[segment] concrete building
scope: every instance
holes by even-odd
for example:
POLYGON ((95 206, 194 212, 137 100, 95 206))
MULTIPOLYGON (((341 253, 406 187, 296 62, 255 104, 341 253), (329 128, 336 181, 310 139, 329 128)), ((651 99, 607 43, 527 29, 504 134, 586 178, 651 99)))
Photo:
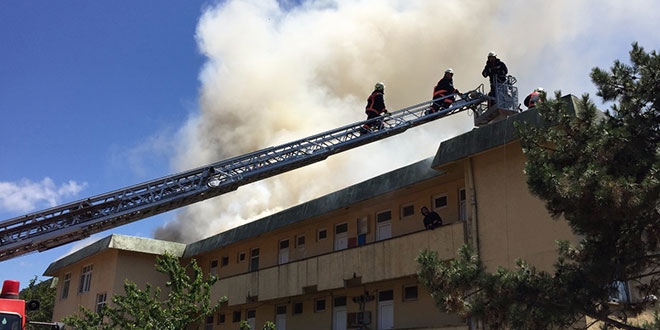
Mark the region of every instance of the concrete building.
POLYGON ((425 288, 418 283, 416 258, 422 249, 435 249, 444 260, 453 259, 459 246, 466 243, 475 246, 488 270, 499 266, 514 267, 516 258, 524 258, 541 270, 550 270, 556 258, 555 240, 575 238, 566 223, 552 220, 542 202, 529 193, 523 171, 525 159, 513 127, 515 121, 539 122, 537 110, 529 110, 442 142, 435 156, 197 242, 186 245, 147 239, 113 235, 51 264, 43 275, 59 278, 54 319, 58 320, 76 311, 79 304, 92 309, 108 301, 112 294, 122 293, 125 278, 138 283, 162 284, 164 280, 153 268, 155 256, 166 250, 182 257, 183 263, 194 257, 207 273, 219 275, 220 279, 213 289, 213 298, 228 297, 228 304, 206 322, 206 330, 238 329, 238 322, 245 319, 257 330, 267 321, 273 321, 279 329, 350 329, 364 323, 370 329, 468 329, 468 321, 455 314, 439 311, 425 288), (420 212, 421 206, 427 206, 440 214, 445 224, 434 230, 425 230, 420 212))

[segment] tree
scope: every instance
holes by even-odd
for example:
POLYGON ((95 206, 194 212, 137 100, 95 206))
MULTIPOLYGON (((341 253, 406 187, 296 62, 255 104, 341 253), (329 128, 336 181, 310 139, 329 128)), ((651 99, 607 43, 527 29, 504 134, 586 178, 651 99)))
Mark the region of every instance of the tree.
MULTIPOLYGON (((627 323, 628 318, 639 314, 654 301, 660 287, 660 214, 660 56, 654 51, 648 53, 636 43, 632 43, 629 65, 616 60, 609 72, 596 68, 592 69, 591 78, 602 101, 614 103, 607 113, 600 113, 587 94, 580 99, 577 114, 570 113, 559 91, 555 97, 537 105, 539 115, 550 125, 536 126, 521 124, 517 127, 523 151, 527 158, 525 169, 529 190, 543 200, 550 215, 556 220, 565 220, 581 240, 575 246, 566 241, 558 242, 558 255, 554 274, 539 271, 522 260, 518 260, 516 269, 499 268, 493 273, 487 273, 475 252, 466 246, 459 251, 458 258, 449 263, 441 263, 433 251, 425 251, 418 257, 420 281, 430 289, 438 306, 472 317, 493 329, 554 329, 574 325, 588 316, 608 326, 630 329, 641 329, 642 325, 627 323), (622 301, 615 312, 608 302, 622 281, 641 292, 642 301, 622 301)), ((642 326, 657 328, 657 323, 642 326)))
MULTIPOLYGON (((50 279, 37 283, 37 277, 35 276, 24 289, 20 291, 19 298, 28 301, 35 300, 39 302, 39 309, 27 311, 27 317, 29 321, 46 322, 52 322, 53 311, 56 293, 56 288, 52 284, 53 279, 50 279)), ((42 329, 44 326, 37 326, 27 325, 26 329, 42 329)))
POLYGON ((104 306, 100 313, 84 308, 79 309, 82 315, 75 315, 65 318, 64 323, 76 329, 93 329, 97 330, 124 329, 166 329, 175 330, 196 328, 200 329, 207 316, 213 315, 226 300, 225 296, 212 304, 210 297, 211 288, 216 282, 218 277, 212 276, 204 278, 202 271, 193 258, 185 268, 181 266, 178 259, 172 255, 166 254, 156 259, 156 270, 169 276, 166 286, 169 290, 166 300, 160 301, 161 290, 159 287, 153 288, 149 283, 144 290, 138 289, 135 283, 127 281, 124 286, 125 295, 116 295, 112 297, 112 304, 104 306), (192 273, 192 278, 187 274, 192 273))

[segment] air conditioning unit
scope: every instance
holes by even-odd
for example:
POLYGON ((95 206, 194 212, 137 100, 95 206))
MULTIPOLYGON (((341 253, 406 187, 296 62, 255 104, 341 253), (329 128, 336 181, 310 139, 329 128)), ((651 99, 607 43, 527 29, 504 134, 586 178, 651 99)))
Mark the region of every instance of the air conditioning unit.
POLYGON ((363 311, 359 312, 347 313, 347 327, 351 328, 355 328, 363 325, 367 325, 371 323, 371 312, 369 311, 363 311))

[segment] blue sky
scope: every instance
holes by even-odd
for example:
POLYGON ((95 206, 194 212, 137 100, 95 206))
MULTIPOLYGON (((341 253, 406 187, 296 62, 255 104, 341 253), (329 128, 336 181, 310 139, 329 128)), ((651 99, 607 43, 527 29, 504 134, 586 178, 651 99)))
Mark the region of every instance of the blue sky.
MULTIPOLYGON (((363 119, 364 100, 376 81, 385 81, 387 107, 393 110, 430 99, 432 88, 447 67, 455 69, 455 85, 463 91, 487 82, 479 75, 488 52, 495 49, 518 80, 521 99, 535 87, 575 94, 590 93, 600 107, 588 75, 593 66, 608 68, 616 58, 626 61, 631 42, 637 41, 648 50, 660 46, 659 2, 652 0, 627 1, 603 0, 595 8, 586 2, 526 0, 497 1, 465 0, 432 1, 418 0, 287 1, 262 0, 208 1, 135 1, 131 2, 67 0, 63 1, 0 1, 0 185, 0 221, 70 201, 74 201, 292 140, 363 119)), ((231 194, 94 235, 90 242, 113 233, 191 241, 222 231, 401 166, 432 156, 440 141, 472 129, 472 116, 462 113, 345 154, 334 156, 319 164, 246 186, 231 194), (364 166, 365 156, 378 167, 364 166)), ((80 246, 82 242, 2 262, 2 279, 13 278, 25 282, 44 271, 51 262, 80 246)))
MULTIPOLYGON (((4 115, 0 125, 0 183, 5 186, 4 193, 9 194, 9 186, 37 197, 20 199, 26 203, 0 204, 0 219, 4 220, 50 206, 49 201, 60 203, 79 199, 170 174, 168 147, 155 147, 153 142, 161 135, 173 134, 196 107, 199 84, 198 75, 203 62, 195 41, 195 29, 205 1, 186 0, 161 2, 141 1, 120 3, 113 1, 2 1, 0 6, 0 112, 4 115), (76 187, 66 187, 71 180, 76 187), (53 181, 51 185, 43 180, 47 178, 53 181)), ((2 278, 18 278, 24 283, 35 275, 41 275, 49 263, 71 247, 62 248, 3 262, 2 278)), ((112 231, 125 234, 151 236, 150 223, 160 221, 155 218, 112 231)))

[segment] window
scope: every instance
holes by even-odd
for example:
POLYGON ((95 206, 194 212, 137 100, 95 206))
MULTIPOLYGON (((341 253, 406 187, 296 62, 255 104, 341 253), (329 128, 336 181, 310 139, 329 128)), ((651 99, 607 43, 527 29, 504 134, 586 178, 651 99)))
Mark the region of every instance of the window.
POLYGON ((347 223, 343 223, 335 226, 335 234, 339 234, 346 233, 347 231, 348 225, 347 223))
POLYGON ((324 227, 323 229, 319 229, 317 235, 317 241, 323 240, 327 238, 327 231, 324 227))
POLYGON ((409 204, 405 204, 401 206, 401 218, 405 218, 407 217, 414 216, 415 214, 415 209, 414 204, 410 203, 409 204))
POLYGON ((300 235, 296 237, 296 247, 304 247, 305 243, 305 237, 304 235, 300 235))
POLYGON ((393 290, 387 290, 385 291, 379 291, 378 297, 378 301, 389 301, 393 300, 393 290))
POLYGON ((413 301, 418 299, 418 287, 416 286, 406 286, 408 287, 404 287, 404 301, 413 301))
POLYGON ((326 307, 326 300, 324 299, 319 299, 315 301, 315 312, 320 312, 325 311, 326 307))
POLYGON ((70 285, 71 277, 71 273, 66 273, 64 276, 64 280, 63 282, 61 295, 61 299, 65 299, 69 297, 68 296, 70 285))
POLYGON ((93 265, 90 264, 83 267, 81 271, 80 281, 79 286, 78 293, 84 293, 90 291, 92 273, 93 265))
POLYGON ((238 257, 238 262, 241 262, 245 261, 246 256, 245 252, 239 252, 238 257))
POLYGON ((340 296, 334 298, 334 307, 341 307, 346 306, 347 301, 346 296, 340 296))
POLYGON ((217 322, 218 325, 223 324, 226 322, 226 315, 223 313, 219 314, 218 313, 217 322))
POLYGON ((234 323, 236 323, 241 321, 241 311, 235 311, 233 312, 232 321, 234 323))
POLYGON ((256 321, 256 310, 247 310, 246 313, 246 319, 248 323, 249 327, 249 329, 256 329, 255 323, 256 321))
POLYGON ((280 305, 276 307, 276 313, 277 315, 286 314, 286 305, 280 305))
POLYGON ((229 257, 227 256, 223 256, 221 260, 221 266, 223 267, 228 265, 229 261, 229 257))
POLYGON ((212 260, 210 263, 210 275, 217 275, 218 260, 216 259, 217 260, 212 260))
POLYGON ((459 191, 459 221, 466 221, 467 219, 467 205, 466 192, 465 188, 460 188, 459 191))
POLYGON ((289 262, 289 241, 290 240, 287 239, 279 241, 278 258, 278 264, 284 264, 289 262))
POLYGON ((250 272, 255 271, 259 269, 259 248, 255 248, 251 250, 250 255, 250 261, 249 270, 250 272))
POLYGON ((97 314, 101 314, 102 311, 104 306, 106 305, 107 293, 99 293, 101 294, 97 294, 96 303, 96 307, 95 309, 97 314))
POLYGON ((388 221, 392 219, 391 211, 386 211, 379 213, 376 216, 378 224, 379 223, 388 221))
POLYGON ((213 320, 214 318, 212 314, 211 316, 207 316, 206 319, 205 325, 204 329, 207 330, 212 330, 213 328, 213 320))
POLYGON ((303 313, 303 303, 301 302, 296 302, 294 303, 293 304, 293 315, 298 315, 303 313))
POLYGON ((448 203, 448 198, 446 193, 444 194, 437 195, 433 197, 433 209, 439 209, 447 207, 448 203))

